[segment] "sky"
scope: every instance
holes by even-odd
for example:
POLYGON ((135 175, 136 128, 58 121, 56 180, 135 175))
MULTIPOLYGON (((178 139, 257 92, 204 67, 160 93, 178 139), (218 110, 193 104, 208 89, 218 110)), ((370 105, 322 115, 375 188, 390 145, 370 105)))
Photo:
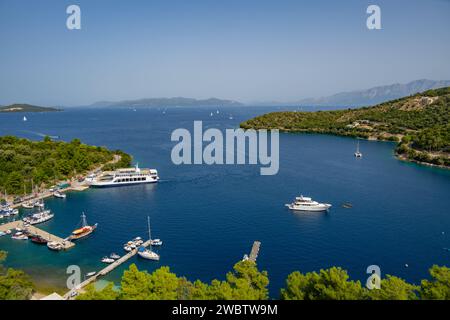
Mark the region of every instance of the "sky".
POLYGON ((450 0, 349 0, 343 1, 255 0, 136 0, 132 1, 100 0, 44 0, 36 1, 14 0, 0 0, 0 104, 23 103, 51 106, 78 106, 104 100, 113 101, 129 99, 182 96, 196 98, 214 97, 235 100, 247 103, 267 101, 295 101, 303 98, 324 96, 343 91, 356 90, 395 83, 405 83, 417 79, 450 80, 450 18, 450 0), (66 8, 74 3, 81 8, 81 30, 69 30, 66 26, 66 8), (381 7, 381 30, 369 30, 366 26, 367 8, 371 3, 381 7))

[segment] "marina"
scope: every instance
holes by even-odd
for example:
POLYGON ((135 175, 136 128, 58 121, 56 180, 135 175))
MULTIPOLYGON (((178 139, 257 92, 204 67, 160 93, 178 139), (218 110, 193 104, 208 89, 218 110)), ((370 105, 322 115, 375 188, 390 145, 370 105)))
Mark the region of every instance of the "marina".
POLYGON ((15 221, 4 224, 0 225, 0 232, 5 232, 5 233, 9 230, 15 230, 19 229, 21 230, 25 230, 29 233, 40 237, 47 240, 49 242, 53 242, 61 244, 63 250, 68 250, 74 247, 75 245, 74 243, 66 239, 61 238, 57 236, 43 230, 31 225, 27 225, 21 221, 15 221))
MULTIPOLYGON (((101 277, 106 275, 127 261, 138 253, 138 249, 134 249, 125 255, 120 258, 109 264, 104 268, 98 272, 91 272, 90 274, 91 276, 87 279, 74 288, 69 291, 64 295, 64 299, 73 299, 80 293, 82 293, 84 288, 88 285, 95 282, 101 277)), ((150 239, 140 246, 146 248, 150 245, 150 239)))
MULTIPOLYGON (((285 283, 286 275, 295 270, 318 270, 329 266, 330 261, 348 270, 352 279, 366 281, 365 267, 373 263, 373 257, 383 266, 383 273, 392 273, 411 282, 425 279, 431 264, 444 264, 448 262, 448 232, 441 234, 444 225, 450 224, 448 192, 448 171, 398 161, 393 155, 394 143, 359 140, 360 150, 365 154, 361 160, 353 156, 358 142, 353 139, 324 135, 280 134, 280 172, 269 179, 250 166, 215 165, 211 166, 176 166, 170 160, 170 134, 174 129, 188 126, 195 120, 202 119, 207 127, 231 128, 250 117, 277 109, 250 107, 228 109, 210 118, 208 113, 218 109, 190 108, 171 108, 164 115, 156 110, 140 109, 133 113, 128 110, 70 110, 31 118, 29 130, 61 136, 66 141, 77 138, 86 143, 125 151, 144 167, 157 168, 162 180, 155 184, 142 184, 113 188, 94 188, 81 192, 71 192, 83 183, 72 181, 66 192, 67 198, 45 197, 45 206, 54 213, 55 217, 39 227, 62 239, 70 235, 79 222, 81 213, 85 210, 89 224, 100 224, 92 235, 76 243, 74 249, 56 253, 29 241, 11 240, 12 234, 0 237, 0 249, 9 252, 5 266, 24 270, 37 281, 45 280, 64 292, 67 276, 65 272, 68 265, 79 265, 85 273, 101 270, 109 266, 102 263, 101 258, 115 252, 122 256, 128 253, 122 249, 128 240, 142 234, 147 241, 147 216, 151 216, 152 236, 164 240, 161 262, 140 259, 137 254, 100 279, 120 283, 120 278, 130 263, 135 263, 139 269, 151 272, 163 265, 169 266, 174 272, 191 280, 209 281, 213 278, 221 279, 245 253, 249 254, 255 238, 264 245, 257 258, 258 268, 269 271, 270 291, 275 295, 285 283), (290 214, 284 204, 292 202, 301 193, 317 201, 333 204, 329 214, 290 214), (118 128, 124 123, 134 124, 127 134, 118 128), (372 245, 376 235, 377 246, 372 245), (233 121, 227 118, 233 113, 233 121)), ((3 133, 35 139, 34 135, 24 134, 15 124, 12 115, 0 115, 5 118, 0 129, 3 133)), ((2 221, 21 219, 30 211, 16 206, 21 212, 2 221)))

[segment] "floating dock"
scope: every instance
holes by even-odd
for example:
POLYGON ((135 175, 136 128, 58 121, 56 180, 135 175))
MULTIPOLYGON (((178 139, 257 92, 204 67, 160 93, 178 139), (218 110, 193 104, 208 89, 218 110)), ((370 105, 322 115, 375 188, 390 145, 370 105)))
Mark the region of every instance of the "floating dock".
MULTIPOLYGON (((106 267, 98 272, 93 276, 87 279, 71 290, 64 295, 64 299, 69 300, 77 297, 72 295, 75 293, 79 293, 83 292, 83 288, 92 283, 98 280, 99 277, 107 275, 109 273, 119 266, 124 263, 137 254, 139 248, 136 248, 112 263, 107 265, 106 267)), ((150 245, 150 239, 144 243, 140 246, 147 247, 150 245)))
POLYGON ((0 225, 0 231, 4 231, 11 230, 19 228, 28 232, 34 235, 40 236, 50 242, 57 242, 62 244, 64 250, 68 250, 75 246, 74 243, 66 239, 61 238, 57 236, 31 225, 26 225, 21 221, 10 222, 2 225, 0 225))

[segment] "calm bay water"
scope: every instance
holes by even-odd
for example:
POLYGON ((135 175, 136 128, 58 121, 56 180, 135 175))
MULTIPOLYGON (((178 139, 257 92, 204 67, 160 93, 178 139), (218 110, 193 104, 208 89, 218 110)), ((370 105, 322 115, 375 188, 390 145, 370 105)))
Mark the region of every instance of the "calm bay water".
MULTIPOLYGON (((42 135, 55 135, 66 141, 77 138, 88 144, 100 145, 130 153, 141 166, 157 168, 161 178, 160 184, 71 192, 65 200, 49 199, 45 203, 56 214, 54 219, 41 227, 60 236, 67 236, 79 223, 81 211, 85 211, 90 223, 100 223, 96 233, 89 238, 79 242, 72 251, 57 253, 29 242, 14 241, 6 237, 0 238, 0 249, 9 251, 7 265, 24 269, 40 282, 64 287, 66 266, 73 264, 80 265, 84 273, 102 268, 100 258, 113 252, 123 253, 122 244, 135 236, 147 237, 146 218, 151 215, 153 235, 162 239, 165 243, 159 250, 162 259, 157 263, 134 258, 128 261, 150 271, 164 265, 170 266, 171 270, 192 280, 199 279, 206 281, 223 277, 243 255, 249 252, 254 239, 262 242, 258 265, 269 272, 271 295, 276 297, 287 275, 294 270, 305 272, 336 265, 347 269, 353 279, 366 280, 366 266, 378 264, 383 274, 395 274, 415 283, 427 276, 427 270, 432 264, 449 265, 450 253, 442 249, 450 246, 450 174, 448 170, 424 167, 396 160, 393 154, 394 143, 361 141, 360 147, 365 157, 359 160, 353 157, 357 142, 351 138, 306 134, 280 134, 280 170, 277 176, 260 176, 258 166, 220 165, 173 165, 169 156, 174 143, 170 141, 170 133, 177 128, 192 129, 194 120, 204 120, 204 127, 235 128, 241 121, 277 108, 247 108, 222 108, 220 114, 209 115, 215 108, 167 108, 164 114, 162 109, 138 109, 135 113, 129 109, 72 109, 56 113, 27 114, 28 122, 22 122, 23 114, 0 114, 0 135, 13 135, 33 139, 42 139, 42 135), (334 205, 329 213, 297 214, 288 211, 283 205, 301 193, 334 205), (341 208, 342 202, 352 202, 353 209, 341 208)), ((117 281, 127 264, 105 278, 117 281)))

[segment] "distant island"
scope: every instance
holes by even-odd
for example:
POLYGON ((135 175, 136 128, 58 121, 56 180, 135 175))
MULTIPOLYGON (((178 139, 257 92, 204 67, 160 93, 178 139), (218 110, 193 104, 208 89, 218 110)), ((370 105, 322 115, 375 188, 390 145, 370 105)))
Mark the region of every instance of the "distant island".
POLYGON ((172 98, 148 98, 133 100, 125 100, 116 102, 108 101, 103 101, 97 102, 88 106, 89 107, 131 107, 135 108, 142 107, 172 107, 176 106, 185 107, 211 106, 215 106, 219 107, 226 106, 242 106, 243 104, 239 102, 231 100, 226 100, 214 98, 204 99, 199 99, 180 97, 174 97, 172 98))
POLYGON ((7 113, 28 112, 51 112, 60 111, 62 110, 56 108, 50 107, 44 107, 26 104, 10 104, 12 105, 4 106, 0 106, 0 112, 7 113))
POLYGON ((301 99, 293 102, 264 102, 254 103, 257 105, 276 106, 274 105, 289 106, 297 106, 320 107, 321 110, 332 109, 337 109, 337 107, 355 107, 373 105, 426 91, 432 89, 436 89, 450 86, 450 80, 435 80, 421 79, 402 84, 398 83, 387 85, 378 86, 362 90, 357 90, 345 92, 341 92, 331 95, 322 97, 301 99))
POLYGON ((262 115, 241 123, 241 128, 248 129, 278 129, 285 132, 300 132, 321 133, 364 138, 374 140, 385 140, 399 142, 396 152, 399 158, 415 161, 421 163, 431 164, 450 168, 450 87, 429 90, 422 93, 382 103, 376 106, 342 110, 307 112, 275 112, 262 115))

